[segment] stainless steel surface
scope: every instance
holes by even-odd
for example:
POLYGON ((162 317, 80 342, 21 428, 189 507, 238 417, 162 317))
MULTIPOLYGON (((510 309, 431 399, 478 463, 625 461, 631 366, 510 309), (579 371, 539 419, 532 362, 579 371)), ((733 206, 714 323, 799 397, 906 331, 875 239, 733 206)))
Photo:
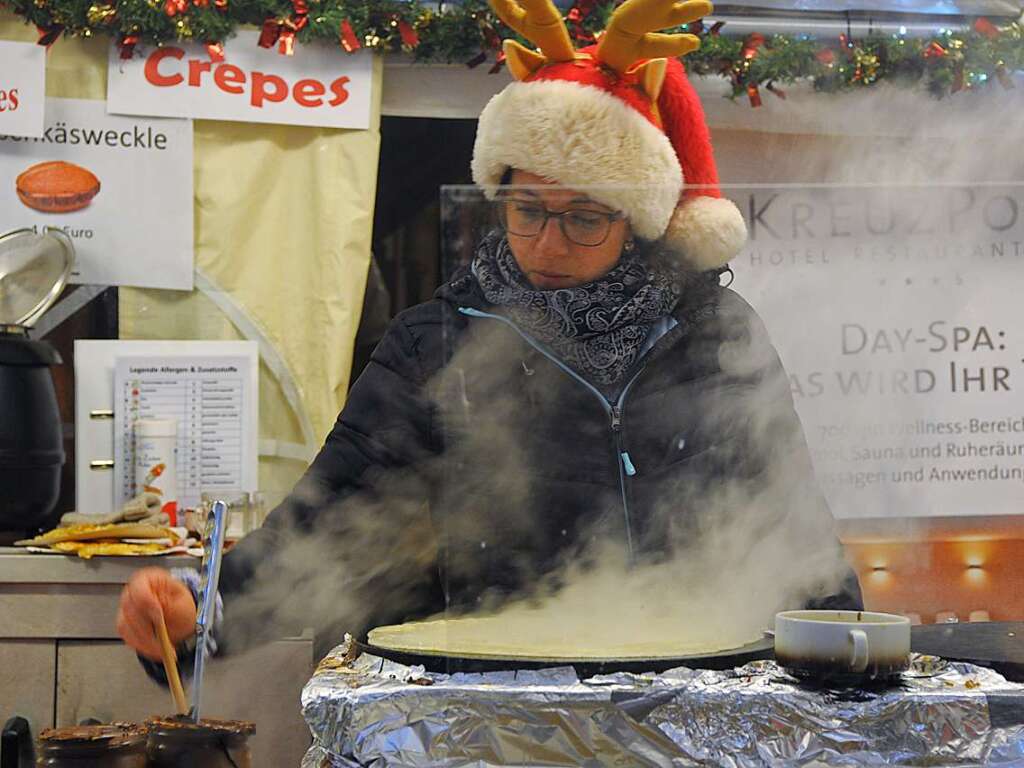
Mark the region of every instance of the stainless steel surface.
POLYGON ((0 720, 5 721, 16 714, 23 716, 28 720, 33 736, 38 735, 41 729, 54 726, 56 666, 55 656, 56 642, 52 640, 14 640, 0 639, 0 720))
POLYGON ((41 233, 29 228, 14 230, 0 235, 0 324, 31 327, 58 298, 66 283, 74 263, 74 249, 70 238, 61 230, 45 227, 41 233))
POLYGON ((75 556, 34 554, 15 548, 0 548, 0 637, 25 639, 108 638, 116 636, 114 628, 118 598, 124 584, 135 570, 143 566, 178 567, 193 567, 199 563, 195 558, 179 556, 153 557, 97 557, 86 561, 75 556))
POLYGON ((639 675, 620 673, 580 680, 571 668, 445 675, 405 666, 366 654, 355 657, 348 642, 330 652, 302 693, 303 713, 315 740, 303 763, 304 768, 415 766, 450 768, 469 766, 718 766, 733 768, 817 766, 958 765, 1020 766, 1024 756, 1024 688, 985 668, 923 657, 894 686, 836 690, 801 684, 770 661, 754 662, 731 671, 702 671, 680 668, 659 674, 639 675))
POLYGON ((213 501, 208 512, 202 541, 204 553, 200 569, 200 590, 197 612, 196 635, 197 639, 192 686, 192 699, 189 715, 196 722, 200 720, 201 702, 205 665, 208 654, 210 633, 213 628, 216 611, 216 600, 227 522, 228 507, 224 501, 213 501))
MULTIPOLYGON (((198 567, 200 559, 185 555, 171 555, 155 557, 98 557, 87 560, 67 555, 47 555, 31 553, 22 548, 0 547, 0 595, 5 588, 17 585, 30 585, 42 591, 46 585, 59 585, 100 584, 115 585, 120 588, 136 570, 142 567, 158 566, 167 568, 178 567, 198 567)), ((8 615, 0 612, 0 616, 8 615)))

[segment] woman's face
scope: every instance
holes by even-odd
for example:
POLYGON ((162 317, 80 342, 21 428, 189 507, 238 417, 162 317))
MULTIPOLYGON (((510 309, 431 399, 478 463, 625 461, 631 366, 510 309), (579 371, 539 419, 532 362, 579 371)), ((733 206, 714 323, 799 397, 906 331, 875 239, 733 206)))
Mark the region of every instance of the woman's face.
MULTIPOLYGON (((508 232, 507 239, 516 262, 533 287, 542 290, 551 290, 576 286, 594 281, 609 272, 619 261, 624 244, 631 234, 628 221, 621 217, 611 221, 607 238, 598 245, 580 245, 567 238, 557 218, 548 218, 538 235, 524 237, 508 232)), ((510 190, 508 206, 517 206, 529 215, 535 215, 541 207, 551 213, 560 213, 567 210, 580 211, 580 218, 594 218, 593 214, 614 214, 613 210, 590 199, 586 194, 555 186, 553 182, 531 173, 516 169, 511 174, 510 184, 537 187, 531 190, 510 190)))

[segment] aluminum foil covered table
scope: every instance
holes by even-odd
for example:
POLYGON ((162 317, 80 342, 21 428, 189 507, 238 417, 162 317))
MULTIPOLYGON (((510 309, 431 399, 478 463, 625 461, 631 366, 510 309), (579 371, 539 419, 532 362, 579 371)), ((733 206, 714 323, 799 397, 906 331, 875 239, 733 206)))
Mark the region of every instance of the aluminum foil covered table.
POLYGON ((314 740, 302 768, 413 766, 759 766, 1024 766, 1024 685, 1009 682, 990 669, 920 656, 896 685, 868 689, 831 690, 798 682, 770 661, 754 662, 731 671, 677 669, 653 675, 615 674, 580 680, 571 667, 534 671, 442 675, 356 652, 348 641, 327 655, 302 693, 302 707, 314 740))

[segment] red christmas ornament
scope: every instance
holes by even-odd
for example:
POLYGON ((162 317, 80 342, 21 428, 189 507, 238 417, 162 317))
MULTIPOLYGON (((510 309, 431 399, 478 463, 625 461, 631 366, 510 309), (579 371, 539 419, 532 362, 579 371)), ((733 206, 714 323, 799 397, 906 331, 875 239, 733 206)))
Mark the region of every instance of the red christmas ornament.
POLYGON ((127 60, 131 59, 134 53, 134 50, 139 40, 139 35, 127 35, 122 37, 119 43, 119 55, 122 60, 127 60))
POLYGON ((758 87, 753 83, 749 83, 746 88, 751 107, 755 108, 760 107, 762 103, 758 87))
POLYGON ((974 29, 979 33, 991 40, 993 40, 999 37, 1000 33, 999 29, 994 25, 985 17, 979 17, 974 23, 974 29))
POLYGON ((175 15, 186 12, 188 6, 188 0, 166 0, 164 8, 166 16, 173 18, 175 15))
POLYGON ((750 60, 756 57, 758 50, 765 42, 765 38, 763 34, 755 32, 749 35, 745 40, 742 47, 741 54, 744 59, 750 60))
POLYGON ((823 49, 815 53, 815 57, 819 63, 829 66, 835 63, 835 53, 830 49, 823 49))

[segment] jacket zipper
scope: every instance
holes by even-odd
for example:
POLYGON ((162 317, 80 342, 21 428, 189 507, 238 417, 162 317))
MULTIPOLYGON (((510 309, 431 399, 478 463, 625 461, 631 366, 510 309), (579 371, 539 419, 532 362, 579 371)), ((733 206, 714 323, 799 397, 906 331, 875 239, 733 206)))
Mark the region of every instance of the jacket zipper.
POLYGON ((628 560, 631 565, 635 562, 635 556, 627 492, 627 476, 636 475, 636 470, 626 449, 624 450, 622 435, 622 410, 629 390, 645 368, 640 368, 627 383, 615 404, 611 404, 599 390, 552 354, 538 342, 519 328, 514 322, 502 316, 466 307, 459 307, 458 311, 463 315, 496 320, 506 324, 518 334, 532 347, 551 361, 568 375, 596 396, 609 418, 611 431, 613 435, 618 467, 626 536, 628 560))

